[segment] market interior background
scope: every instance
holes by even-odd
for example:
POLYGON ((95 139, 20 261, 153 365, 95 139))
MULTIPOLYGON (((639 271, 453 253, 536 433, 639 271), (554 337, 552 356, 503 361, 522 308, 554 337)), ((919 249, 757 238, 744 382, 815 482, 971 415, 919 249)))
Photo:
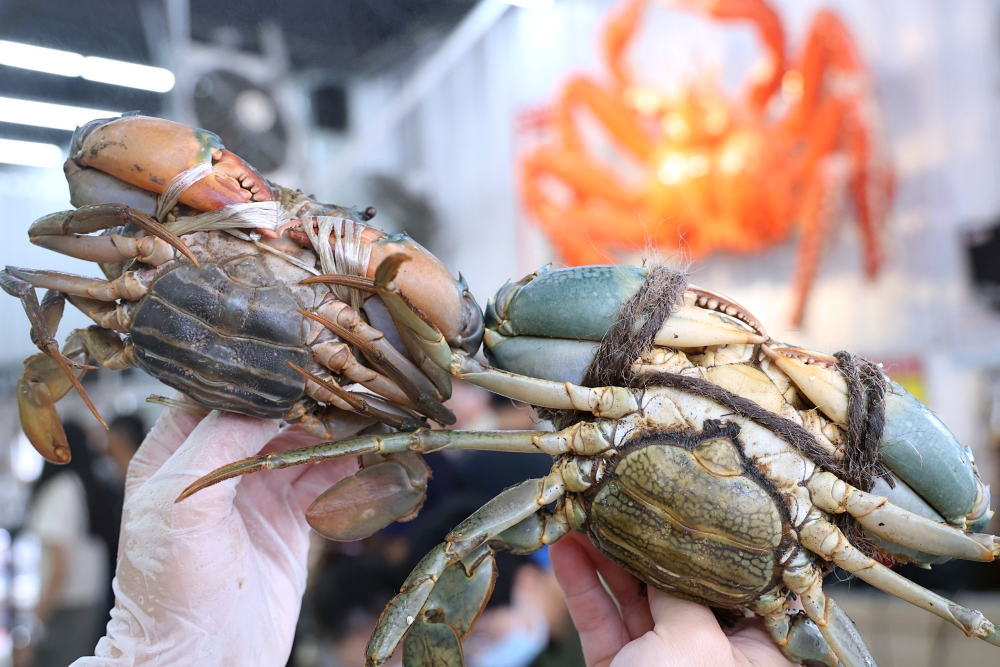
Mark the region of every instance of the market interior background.
MULTIPOLYGON (((407 231, 465 277, 481 305, 507 280, 518 278, 559 257, 519 204, 515 161, 536 138, 537 126, 569 73, 603 74, 595 37, 614 0, 533 0, 524 8, 493 0, 369 0, 365 2, 153 0, 1 0, 0 39, 169 69, 175 84, 162 93, 0 64, 0 138, 56 145, 63 155, 37 154, 45 166, 0 164, 0 203, 5 233, 0 263, 95 275, 96 267, 31 246, 25 233, 31 221, 71 206, 61 167, 74 123, 11 117, 8 97, 120 113, 135 109, 216 131, 228 146, 274 180, 339 204, 378 207, 377 227, 407 231)), ((766 324, 772 336, 823 351, 847 349, 876 360, 930 405, 963 442, 972 446, 984 478, 1000 486, 1000 246, 990 244, 1000 220, 1000 3, 987 0, 774 0, 794 52, 818 9, 831 8, 847 23, 871 72, 878 112, 879 137, 896 171, 896 192, 884 232, 887 262, 874 282, 863 276, 859 233, 848 208, 835 218, 802 328, 789 326, 794 240, 755 255, 715 254, 692 263, 693 280, 734 297, 766 324)), ((629 56, 638 75, 654 86, 711 71, 734 96, 760 46, 749 26, 716 23, 696 14, 653 4, 629 56)), ((839 593, 881 666, 994 664, 997 655, 934 617, 855 585, 839 593)), ((16 299, 1 298, 0 320, 0 526, 17 535, 32 480, 42 464, 19 431, 13 392, 23 359, 34 352, 27 321, 16 299)), ((138 412, 149 422, 158 410, 145 397, 168 391, 141 373, 92 373, 87 385, 105 417, 138 412)), ((941 566, 946 575, 923 579, 1000 618, 1000 576, 996 567, 963 564, 941 566)), ((8 630, 38 590, 15 565, 8 547, 0 591, 8 630)), ((334 665, 323 643, 306 641, 292 660, 297 665, 334 665)), ((92 427, 92 420, 74 394, 60 404, 66 415, 92 427)), ((83 315, 67 308, 60 334, 90 324, 83 315)), ((0 630, 0 648, 11 645, 0 630)))

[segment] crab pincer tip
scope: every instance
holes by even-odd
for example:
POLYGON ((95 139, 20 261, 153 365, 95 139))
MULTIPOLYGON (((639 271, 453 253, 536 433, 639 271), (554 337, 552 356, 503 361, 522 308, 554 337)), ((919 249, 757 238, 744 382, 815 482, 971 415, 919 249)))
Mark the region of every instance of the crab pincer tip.
POLYGON ((221 467, 201 477, 184 489, 174 502, 179 503, 194 494, 204 489, 231 478, 245 475, 274 466, 269 464, 267 456, 253 456, 221 467))

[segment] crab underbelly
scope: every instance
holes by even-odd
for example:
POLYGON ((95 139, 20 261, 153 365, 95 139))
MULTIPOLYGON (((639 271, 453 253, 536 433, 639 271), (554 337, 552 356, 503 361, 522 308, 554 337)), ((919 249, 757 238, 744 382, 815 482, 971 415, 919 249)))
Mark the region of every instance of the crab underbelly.
POLYGON ((707 469, 695 454, 681 446, 652 444, 627 454, 617 465, 614 478, 605 483, 591 499, 588 529, 597 546, 612 559, 649 584, 699 602, 722 608, 745 608, 780 581, 779 551, 784 535, 782 515, 771 494, 757 480, 739 470, 724 470, 708 459, 714 470, 707 469))
POLYGON ((277 285, 256 286, 234 281, 218 264, 205 264, 200 272, 191 265, 183 266, 158 279, 137 309, 130 331, 138 365, 147 372, 206 407, 266 418, 280 418, 304 396, 304 380, 287 362, 309 369, 313 355, 306 345, 299 306, 290 294, 277 285))

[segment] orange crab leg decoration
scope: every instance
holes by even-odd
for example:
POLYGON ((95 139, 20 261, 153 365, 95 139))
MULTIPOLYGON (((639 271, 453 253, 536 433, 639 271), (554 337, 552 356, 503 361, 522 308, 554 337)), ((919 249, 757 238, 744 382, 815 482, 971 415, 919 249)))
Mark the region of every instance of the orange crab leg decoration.
POLYGON ((560 93, 553 118, 555 140, 524 155, 519 166, 520 187, 526 211, 548 232, 564 261, 572 265, 606 262, 619 250, 640 250, 650 245, 671 249, 683 246, 694 258, 714 251, 759 252, 784 241, 796 230, 799 238, 794 281, 792 322, 799 326, 839 198, 847 194, 853 201, 862 235, 866 274, 873 277, 884 260, 879 231, 893 187, 891 171, 874 151, 863 66, 845 26, 830 12, 820 12, 812 24, 804 51, 789 69, 783 28, 776 12, 763 0, 722 0, 679 3, 723 21, 751 21, 761 38, 765 55, 753 70, 739 103, 704 84, 689 86, 682 95, 671 98, 635 85, 626 56, 648 0, 628 0, 614 11, 603 33, 602 49, 612 76, 606 85, 581 75, 571 78, 560 93), (642 178, 619 173, 613 165, 597 156, 576 126, 581 111, 597 119, 621 156, 645 169, 642 178), (786 107, 775 117, 773 101, 780 90, 786 107))

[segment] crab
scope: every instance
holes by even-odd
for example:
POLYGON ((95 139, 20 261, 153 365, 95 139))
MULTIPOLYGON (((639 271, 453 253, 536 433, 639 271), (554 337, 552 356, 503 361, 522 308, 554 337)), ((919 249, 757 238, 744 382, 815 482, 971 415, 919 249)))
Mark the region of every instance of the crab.
MULTIPOLYGON (((454 423, 454 415, 441 403, 451 395, 451 377, 424 357, 408 332, 397 328, 378 296, 354 289, 385 257, 403 252, 411 261, 399 279, 407 299, 447 334, 455 349, 478 350, 483 330, 482 314, 461 277, 456 280, 439 260, 404 234, 386 234, 366 224, 376 213, 326 204, 264 180, 251 166, 225 148, 213 133, 152 117, 129 116, 92 122, 76 130, 65 169, 75 210, 50 214, 34 222, 29 229, 30 242, 63 254, 99 263, 104 280, 52 271, 9 267, 0 272, 0 287, 21 300, 32 324, 31 337, 42 352, 29 358, 16 387, 22 429, 38 451, 50 462, 67 463, 70 455, 55 403, 74 387, 104 424, 79 381, 91 359, 114 371, 135 366, 181 392, 186 405, 296 422, 321 439, 344 438, 381 425, 412 431, 432 419, 442 424, 454 423), (70 333, 61 350, 54 336, 66 301, 86 313, 96 325, 70 333), (50 290, 39 303, 36 287, 50 290)), ((393 509, 386 522, 412 516, 422 502, 428 471, 417 456, 407 454, 368 468, 351 490, 354 510, 364 513, 366 501, 393 509)), ((382 527, 368 524, 360 534, 382 527)))
POLYGON ((759 614, 780 649, 793 661, 847 667, 872 667, 872 658, 849 618, 823 590, 822 578, 835 564, 880 589, 947 619, 967 634, 1000 646, 1000 630, 980 614, 908 581, 886 564, 907 561, 927 567, 942 556, 988 562, 1000 555, 1000 538, 981 532, 992 516, 989 489, 981 482, 971 451, 959 443, 931 411, 871 363, 844 352, 831 356, 775 342, 753 315, 729 297, 687 284, 684 274, 664 267, 594 266, 542 271, 505 286, 487 306, 485 343, 498 368, 485 365, 449 345, 442 333, 407 305, 393 279, 405 259, 391 256, 377 269, 372 286, 401 323, 416 334, 427 355, 458 378, 533 405, 556 426, 557 431, 429 431, 361 436, 292 451, 255 456, 222 467, 189 485, 178 501, 221 481, 254 472, 339 458, 462 449, 547 453, 555 459, 549 475, 508 488, 459 525, 419 563, 382 615, 367 649, 368 665, 383 665, 402 642, 405 666, 462 664, 461 643, 492 592, 496 550, 531 553, 575 530, 585 532, 600 551, 645 583, 718 609, 759 614), (789 607, 797 596, 804 612, 789 607))
POLYGON ((732 99, 709 83, 695 83, 670 94, 636 82, 626 54, 646 10, 647 0, 624 0, 609 18, 602 40, 610 78, 606 83, 583 74, 569 78, 553 108, 553 138, 522 156, 518 175, 524 207, 552 241, 561 260, 573 266, 605 262, 609 255, 651 245, 671 251, 681 247, 695 259, 715 251, 757 253, 785 241, 798 230, 791 322, 800 327, 825 241, 845 199, 851 200, 860 227, 866 275, 874 278, 884 258, 880 232, 893 193, 893 173, 875 138, 872 97, 866 70, 848 30, 834 13, 822 10, 812 21, 802 52, 789 64, 784 31, 778 14, 765 0, 682 0, 673 7, 705 12, 712 20, 749 22, 761 39, 764 56, 750 74, 742 99, 732 99), (581 110, 591 113, 610 140, 617 160, 609 160, 587 135, 579 119, 581 110))

